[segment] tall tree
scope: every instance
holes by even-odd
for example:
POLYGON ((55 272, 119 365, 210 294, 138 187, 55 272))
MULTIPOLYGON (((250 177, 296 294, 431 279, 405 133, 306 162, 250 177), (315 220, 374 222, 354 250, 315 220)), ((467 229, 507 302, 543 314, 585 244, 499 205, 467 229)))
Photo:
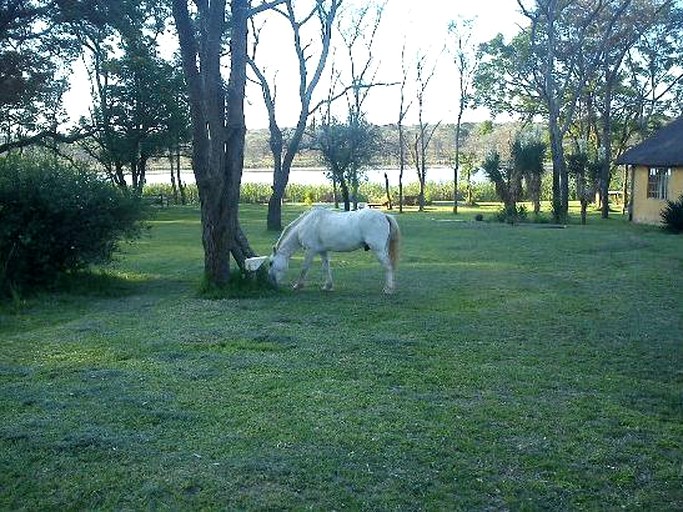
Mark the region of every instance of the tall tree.
POLYGON ((166 29, 169 13, 167 5, 145 0, 137 2, 93 0, 60 1, 60 20, 65 29, 81 48, 82 56, 90 77, 93 102, 90 119, 82 119, 81 124, 95 128, 93 137, 83 142, 84 149, 102 165, 114 183, 125 189, 129 184, 139 192, 144 185, 148 159, 166 151, 169 139, 181 133, 186 123, 181 111, 185 104, 178 91, 183 89, 182 77, 172 64, 160 57, 158 38, 166 29))
POLYGON ((475 57, 476 50, 472 42, 473 30, 473 20, 460 18, 449 24, 449 31, 455 42, 455 46, 452 51, 457 75, 457 88, 458 95, 457 116, 455 134, 455 155, 453 185, 453 206, 452 210, 454 214, 458 214, 458 177, 460 169, 462 120, 464 112, 470 105, 472 98, 473 77, 476 70, 477 61, 475 57))
POLYGON ((487 176, 494 185, 498 196, 504 204, 504 213, 509 222, 515 222, 518 213, 516 204, 519 198, 522 188, 522 182, 523 174, 518 166, 503 164, 500 153, 496 150, 492 150, 486 156, 485 160, 482 164, 482 168, 487 176))
POLYGON ((426 69, 427 61, 427 54, 422 54, 417 58, 416 65, 416 80, 417 84, 416 95, 418 114, 418 119, 417 132, 415 135, 413 145, 411 149, 414 163, 418 178, 419 184, 418 207, 420 211, 424 211, 425 203, 425 189, 427 177, 427 165, 426 161, 427 149, 436 130, 440 124, 440 121, 433 125, 431 125, 424 120, 424 107, 428 87, 435 73, 436 67, 435 63, 430 70, 426 69))
POLYGON ((243 165, 245 132, 244 101, 246 81, 248 24, 250 16, 273 6, 273 2, 250 8, 250 0, 231 0, 229 21, 226 21, 226 0, 192 3, 196 14, 192 15, 187 0, 173 0, 173 14, 177 29, 190 106, 193 141, 192 162, 201 202, 202 238, 204 249, 204 268, 207 285, 222 287, 230 282, 230 254, 242 268, 245 258, 254 255, 239 225, 239 199, 243 165), (226 86, 221 75, 221 59, 226 30, 230 37, 230 75, 226 86))
POLYGON ((127 185, 126 174, 130 177, 130 184, 134 190, 141 191, 146 179, 147 163, 151 157, 158 156, 167 150, 171 140, 182 133, 184 119, 178 101, 177 89, 183 87, 183 80, 171 65, 150 54, 148 46, 127 48, 123 56, 108 62, 104 72, 107 76, 106 81, 98 80, 101 86, 97 94, 98 100, 93 109, 93 118, 99 129, 92 139, 97 146, 91 148, 91 154, 97 158, 107 170, 113 182, 125 189, 127 185))
POLYGON ((600 56, 595 79, 600 92, 596 102, 598 116, 600 123, 600 150, 603 166, 600 173, 601 214, 604 219, 609 216, 609 189, 612 165, 612 147, 617 95, 623 81, 623 64, 630 51, 646 32, 659 22, 669 18, 671 0, 634 0, 609 6, 602 12, 600 25, 607 24, 610 28, 603 37, 599 32, 594 38, 599 46, 595 53, 600 56))
POLYGON ((527 188, 527 192, 534 206, 534 212, 537 216, 540 212, 541 189, 542 177, 544 173, 544 164, 547 147, 538 134, 532 133, 530 134, 518 134, 513 141, 511 151, 514 166, 517 173, 524 178, 527 188))
POLYGON ((363 118, 355 119, 350 115, 346 122, 342 123, 333 118, 321 124, 316 130, 314 147, 319 150, 329 171, 330 178, 341 187, 344 210, 348 212, 351 208, 352 193, 355 194, 354 186, 358 177, 358 171, 372 162, 379 148, 379 131, 363 118))
POLYGON ((398 140, 399 176, 399 212, 403 214, 403 178, 406 161, 406 138, 404 122, 413 101, 406 98, 406 88, 408 80, 408 67, 406 61, 406 46, 404 41, 401 52, 401 68, 402 72, 400 86, 400 97, 397 124, 398 140))
POLYGON ((271 9, 285 18, 291 28, 299 75, 299 113, 295 127, 286 139, 277 119, 275 84, 270 83, 265 73, 257 64, 256 51, 258 47, 260 30, 254 30, 254 42, 248 63, 256 78, 256 82, 260 85, 269 120, 270 147, 274 163, 272 193, 268 204, 267 225, 268 230, 282 230, 282 202, 293 161, 303 139, 309 118, 322 104, 313 105, 313 95, 318 85, 328 57, 332 35, 333 24, 342 0, 317 0, 312 8, 303 17, 296 14, 294 0, 283 0, 279 2, 272 2, 271 9), (302 33, 306 25, 319 22, 320 46, 316 52, 303 38, 302 33))
MULTIPOLYGON (((355 152, 358 156, 373 153, 376 146, 376 131, 367 123, 363 107, 372 88, 390 84, 375 82, 378 68, 375 64, 374 45, 386 3, 377 4, 370 2, 357 11, 352 11, 349 21, 342 19, 338 22, 338 27, 348 60, 348 77, 338 73, 336 81, 343 85, 342 93, 336 93, 336 98, 345 95, 348 109, 347 121, 351 133, 355 134, 352 140, 363 141, 355 152)), ((358 189, 365 164, 369 161, 369 156, 351 159, 351 165, 347 171, 348 180, 353 192, 354 209, 358 208, 358 189)), ((328 100, 328 120, 330 106, 328 100)))
POLYGON ((568 213, 568 176, 564 153, 564 138, 573 123, 577 104, 587 85, 587 77, 594 77, 603 57, 602 49, 613 34, 615 22, 633 0, 618 0, 594 2, 584 2, 576 0, 517 0, 521 10, 531 24, 507 46, 500 36, 484 47, 490 58, 480 68, 477 90, 485 97, 488 104, 499 109, 507 105, 527 118, 539 114, 546 116, 550 138, 550 148, 553 165, 553 213, 556 221, 562 221, 568 213), (505 76, 495 81, 501 70, 505 76))
POLYGON ((66 134, 59 125, 67 119, 62 106, 62 97, 68 87, 68 80, 64 71, 75 54, 75 48, 64 34, 58 20, 53 1, 41 0, 4 0, 0 5, 0 153, 34 144, 50 145, 56 142, 69 142, 77 139, 82 135, 77 132, 66 134))

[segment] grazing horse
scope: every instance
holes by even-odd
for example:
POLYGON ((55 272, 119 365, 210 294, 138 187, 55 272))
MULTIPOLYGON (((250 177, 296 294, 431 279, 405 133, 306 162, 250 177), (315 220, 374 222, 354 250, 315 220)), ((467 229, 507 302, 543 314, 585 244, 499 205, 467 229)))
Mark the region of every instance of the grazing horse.
POLYGON ((318 207, 304 213, 286 227, 273 248, 269 273, 272 279, 279 284, 287 271, 290 257, 301 247, 304 251, 304 261, 300 276, 293 286, 296 290, 303 287, 306 276, 315 255, 319 254, 322 261, 322 267, 326 277, 323 290, 333 290, 333 285, 328 252, 350 252, 361 248, 372 250, 384 268, 386 280, 383 292, 389 294, 394 292, 394 274, 398 261, 398 252, 400 237, 400 231, 396 220, 391 216, 373 209, 365 209, 349 212, 338 212, 318 207))

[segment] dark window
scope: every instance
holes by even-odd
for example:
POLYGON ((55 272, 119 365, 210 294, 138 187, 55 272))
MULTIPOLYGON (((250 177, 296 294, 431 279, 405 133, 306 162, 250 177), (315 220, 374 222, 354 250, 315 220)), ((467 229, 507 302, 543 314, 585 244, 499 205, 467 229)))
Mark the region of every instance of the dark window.
POLYGON ((668 188, 669 178, 671 174, 671 170, 667 168, 650 168, 649 171, 647 193, 647 197, 650 198, 664 200, 668 199, 668 188))

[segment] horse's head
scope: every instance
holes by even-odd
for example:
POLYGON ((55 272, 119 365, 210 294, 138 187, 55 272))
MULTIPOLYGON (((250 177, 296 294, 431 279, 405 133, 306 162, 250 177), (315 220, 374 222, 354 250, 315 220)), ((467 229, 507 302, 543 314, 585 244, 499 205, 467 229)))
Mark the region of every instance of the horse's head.
POLYGON ((270 262, 269 275, 276 285, 280 284, 284 278, 289 266, 289 258, 277 251, 276 247, 273 247, 273 251, 270 257, 270 262))

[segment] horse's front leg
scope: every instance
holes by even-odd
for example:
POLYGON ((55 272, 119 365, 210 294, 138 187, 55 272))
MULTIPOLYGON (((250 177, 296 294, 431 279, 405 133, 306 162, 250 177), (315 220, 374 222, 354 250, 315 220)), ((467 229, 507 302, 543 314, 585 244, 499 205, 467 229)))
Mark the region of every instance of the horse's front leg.
POLYGON ((330 291, 333 290, 333 284, 331 271, 330 264, 330 260, 328 252, 321 252, 322 269, 325 279, 322 289, 326 291, 330 291))
POLYGON ((294 290, 300 289, 304 287, 306 277, 311 265, 313 259, 315 255, 315 253, 309 250, 307 250, 304 255, 304 260, 299 278, 297 280, 293 285, 294 290))

